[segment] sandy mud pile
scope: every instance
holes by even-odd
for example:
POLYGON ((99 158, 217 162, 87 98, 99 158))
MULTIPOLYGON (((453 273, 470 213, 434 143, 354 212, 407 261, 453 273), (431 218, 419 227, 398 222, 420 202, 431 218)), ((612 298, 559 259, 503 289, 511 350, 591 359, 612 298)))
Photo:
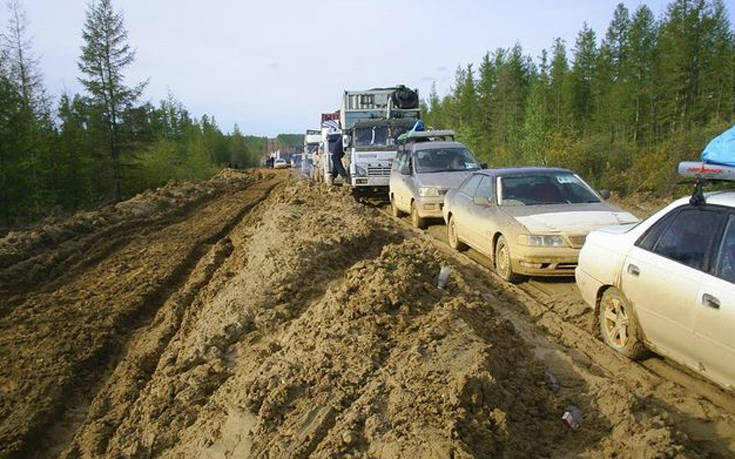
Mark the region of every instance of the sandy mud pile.
POLYGON ((450 457, 621 455, 663 456, 696 455, 696 447, 663 416, 625 389, 604 386, 605 375, 580 366, 548 366, 549 359, 539 359, 539 348, 498 313, 505 299, 487 290, 490 280, 468 276, 467 269, 432 244, 429 237, 413 232, 373 208, 359 204, 346 193, 276 175, 241 175, 245 187, 194 206, 189 213, 120 246, 104 259, 47 291, 21 295, 9 318, 0 320, 2 335, 0 350, 20 357, 20 364, 0 369, 0 457, 21 454, 70 457, 450 457), (75 332, 57 334, 41 312, 64 309, 65 328, 75 332), (579 430, 571 430, 560 418, 572 403, 578 406, 584 416, 579 430), (436 287, 441 266, 453 267, 447 287, 436 287), (100 269, 111 269, 118 277, 105 277, 100 269), (20 377, 22 363, 33 370, 20 377), (79 351, 89 343, 98 351, 79 351))

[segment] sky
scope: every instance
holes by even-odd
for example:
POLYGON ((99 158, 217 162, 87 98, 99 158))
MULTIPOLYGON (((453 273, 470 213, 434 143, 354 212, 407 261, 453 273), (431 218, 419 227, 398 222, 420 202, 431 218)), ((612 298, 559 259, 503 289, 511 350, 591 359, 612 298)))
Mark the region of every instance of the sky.
MULTIPOLYGON (((478 64, 486 52, 520 43, 525 53, 536 59, 558 36, 565 40, 569 50, 585 21, 595 31, 600 42, 619 0, 554 0, 478 1, 322 0, 318 1, 238 0, 113 0, 114 8, 123 12, 130 43, 136 50, 136 60, 125 72, 129 84, 150 80, 142 99, 156 103, 171 93, 187 107, 194 116, 214 115, 220 128, 229 133, 236 122, 245 134, 274 136, 280 132, 303 133, 305 129, 318 128, 320 113, 339 109, 343 89, 358 90, 402 84, 418 89, 422 98, 427 97, 433 82, 442 96, 451 88, 457 65, 478 64)), ((77 64, 82 42, 81 33, 88 4, 86 0, 21 0, 29 22, 28 31, 50 94, 82 92, 77 64)), ((666 9, 668 1, 623 1, 632 12, 645 2, 658 18, 666 9)), ((725 0, 732 24, 735 20, 735 0, 725 0)), ((0 12, 0 27, 6 28, 8 17, 6 9, 0 12)))

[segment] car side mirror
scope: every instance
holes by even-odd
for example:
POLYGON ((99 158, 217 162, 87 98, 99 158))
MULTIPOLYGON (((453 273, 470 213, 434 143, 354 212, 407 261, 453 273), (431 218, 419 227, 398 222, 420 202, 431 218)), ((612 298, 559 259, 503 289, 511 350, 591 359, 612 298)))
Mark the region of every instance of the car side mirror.
POLYGON ((401 167, 400 172, 403 175, 411 175, 411 161, 408 162, 408 163, 401 167))
POLYGON ((611 192, 608 190, 599 190, 598 193, 604 200, 608 200, 611 196, 611 192))
POLYGON ((488 164, 483 162, 483 163, 480 164, 480 168, 482 169, 486 169, 488 168, 488 164))
POLYGON ((352 140, 350 135, 343 135, 342 141, 343 143, 343 148, 347 148, 351 146, 351 140, 352 140))
POLYGON ((476 205, 485 206, 489 206, 490 202, 488 198, 483 196, 475 196, 474 198, 474 202, 476 205))

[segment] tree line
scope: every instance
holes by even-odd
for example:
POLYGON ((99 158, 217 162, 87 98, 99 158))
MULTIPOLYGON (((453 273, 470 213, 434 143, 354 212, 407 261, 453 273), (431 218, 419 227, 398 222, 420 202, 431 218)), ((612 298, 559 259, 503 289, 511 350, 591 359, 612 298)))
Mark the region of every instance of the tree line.
POLYGON ((147 82, 130 85, 125 83, 124 70, 134 62, 135 54, 129 43, 121 12, 115 10, 110 0, 99 0, 89 4, 82 32, 83 44, 78 62, 80 82, 85 91, 80 94, 63 94, 57 101, 50 97, 43 84, 39 60, 32 47, 27 29, 28 21, 18 0, 10 0, 7 5, 9 19, 6 31, 0 37, 0 216, 0 227, 23 224, 50 214, 118 201, 150 187, 162 185, 170 179, 191 180, 206 179, 224 165, 250 166, 257 165, 265 149, 266 139, 244 135, 236 124, 230 134, 223 134, 213 117, 204 115, 197 119, 171 94, 157 105, 139 100, 147 82))
POLYGON ((681 160, 696 160, 701 150, 711 138, 732 125, 735 106, 735 42, 725 6, 721 0, 674 0, 658 20, 645 4, 631 13, 622 3, 617 5, 605 34, 599 42, 595 32, 584 24, 571 48, 559 37, 535 60, 524 53, 520 44, 486 53, 477 68, 472 64, 457 68, 455 84, 448 95, 440 98, 434 88, 423 106, 423 115, 428 124, 438 128, 455 128, 460 138, 483 160, 492 165, 549 165, 569 167, 597 185, 623 192, 645 191, 671 192, 676 181, 675 166, 681 160))

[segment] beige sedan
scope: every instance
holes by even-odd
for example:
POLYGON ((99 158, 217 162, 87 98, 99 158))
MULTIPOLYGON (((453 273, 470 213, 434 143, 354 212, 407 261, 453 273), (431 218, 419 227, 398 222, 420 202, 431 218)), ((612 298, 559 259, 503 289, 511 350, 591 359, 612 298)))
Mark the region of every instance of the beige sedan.
POLYGON ((603 227, 638 222, 636 217, 604 202, 603 197, 570 170, 554 168, 510 168, 477 171, 466 179, 458 188, 447 193, 444 203, 443 214, 447 227, 449 244, 456 249, 470 246, 491 258, 498 274, 510 282, 520 281, 524 276, 573 276, 580 250, 589 232, 603 227))

